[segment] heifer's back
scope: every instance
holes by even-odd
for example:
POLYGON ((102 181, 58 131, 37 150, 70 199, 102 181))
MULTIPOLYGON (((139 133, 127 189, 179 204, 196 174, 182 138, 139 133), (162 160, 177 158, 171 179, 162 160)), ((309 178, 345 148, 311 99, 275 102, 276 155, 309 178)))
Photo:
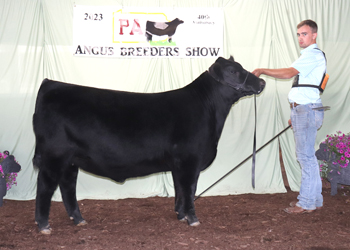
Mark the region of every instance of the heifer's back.
POLYGON ((215 158, 217 145, 227 115, 232 104, 243 96, 261 92, 265 83, 246 71, 236 61, 219 58, 210 68, 209 72, 205 72, 190 84, 183 88, 162 93, 147 94, 98 89, 44 79, 38 94, 33 123, 36 140, 36 145, 33 163, 39 168, 36 204, 36 220, 42 233, 50 233, 48 221, 51 197, 58 185, 68 214, 77 225, 86 224, 80 213, 76 198, 76 185, 78 168, 121 182, 130 177, 142 176, 157 172, 172 171, 175 190, 175 209, 179 220, 187 220, 190 225, 200 224, 195 214, 193 201, 200 171, 208 167, 215 158))

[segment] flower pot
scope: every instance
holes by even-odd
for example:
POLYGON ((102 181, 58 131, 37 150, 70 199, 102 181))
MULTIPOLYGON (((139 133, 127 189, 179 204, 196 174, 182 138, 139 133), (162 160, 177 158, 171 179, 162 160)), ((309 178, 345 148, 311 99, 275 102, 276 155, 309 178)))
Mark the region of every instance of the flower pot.
POLYGON ((337 194, 338 185, 350 185, 350 167, 341 167, 340 164, 336 163, 337 161, 337 155, 333 152, 330 151, 326 144, 322 143, 321 142, 320 147, 316 152, 316 155, 317 159, 323 161, 327 164, 328 168, 327 180, 331 183, 331 195, 333 196, 337 194))
POLYGON ((0 176, 0 208, 3 204, 3 197, 6 195, 7 191, 6 181, 5 178, 1 178, 0 176))
POLYGON ((7 155, 6 159, 1 153, 0 156, 0 163, 1 167, 0 176, 0 207, 2 206, 3 202, 3 198, 6 194, 7 193, 7 189, 10 188, 13 183, 15 183, 15 179, 16 175, 13 177, 14 176, 10 173, 16 173, 20 171, 21 170, 21 166, 16 162, 14 157, 13 155, 9 155, 8 151, 3 152, 5 156, 7 155), (9 183, 5 182, 9 180, 9 183))
POLYGON ((337 194, 338 184, 346 185, 350 185, 350 168, 341 168, 339 164, 329 164, 329 168, 331 169, 327 177, 328 180, 331 184, 331 195, 333 196, 337 194))

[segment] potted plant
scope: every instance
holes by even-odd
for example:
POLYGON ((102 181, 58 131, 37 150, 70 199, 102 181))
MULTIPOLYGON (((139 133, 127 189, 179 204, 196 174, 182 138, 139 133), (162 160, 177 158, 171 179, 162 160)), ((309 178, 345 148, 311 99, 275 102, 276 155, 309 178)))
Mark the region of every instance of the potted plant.
POLYGON ((9 190, 12 186, 12 185, 17 184, 16 182, 17 172, 21 171, 21 166, 17 163, 13 155, 10 155, 8 151, 4 151, 4 153, 0 153, 0 207, 2 206, 3 202, 3 198, 6 194, 8 189, 9 190))
POLYGON ((321 142, 320 147, 316 152, 317 159, 322 161, 322 164, 320 164, 320 168, 321 176, 327 178, 331 185, 331 195, 337 194, 337 188, 338 184, 350 185, 350 168, 349 164, 350 160, 350 133, 346 134, 342 133, 341 131, 337 131, 336 134, 328 135, 325 141, 321 142))

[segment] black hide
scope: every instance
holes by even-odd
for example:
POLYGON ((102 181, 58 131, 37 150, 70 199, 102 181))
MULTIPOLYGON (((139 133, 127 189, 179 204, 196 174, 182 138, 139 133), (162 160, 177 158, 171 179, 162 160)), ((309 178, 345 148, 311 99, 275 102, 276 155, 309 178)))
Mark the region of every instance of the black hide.
POLYGON ((79 168, 97 175, 108 177, 118 182, 123 182, 126 178, 143 176, 158 172, 172 171, 175 190, 175 210, 179 220, 187 220, 190 225, 199 224, 194 207, 194 197, 200 172, 208 167, 213 161, 216 155, 218 142, 227 116, 232 105, 244 96, 260 93, 265 86, 265 82, 245 70, 232 57, 228 60, 219 57, 210 68, 190 84, 180 89, 161 93, 135 93, 93 88, 44 79, 38 93, 33 123, 36 140, 36 145, 33 163, 39 170, 36 203, 36 220, 40 230, 47 230, 51 198, 55 190, 59 185, 65 206, 70 217, 78 224, 84 221, 80 213, 76 199, 76 181, 79 168))

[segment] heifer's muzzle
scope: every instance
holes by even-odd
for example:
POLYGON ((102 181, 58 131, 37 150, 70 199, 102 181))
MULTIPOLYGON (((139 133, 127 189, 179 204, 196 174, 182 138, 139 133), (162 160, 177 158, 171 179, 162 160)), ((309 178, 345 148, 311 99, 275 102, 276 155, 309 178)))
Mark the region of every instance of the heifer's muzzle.
POLYGON ((265 87, 266 85, 266 83, 263 79, 259 78, 259 82, 260 88, 258 92, 259 95, 265 87))
POLYGON ((238 85, 235 85, 228 83, 228 85, 236 90, 240 90, 245 84, 247 80, 250 73, 251 72, 247 72, 247 74, 243 83, 238 85))

